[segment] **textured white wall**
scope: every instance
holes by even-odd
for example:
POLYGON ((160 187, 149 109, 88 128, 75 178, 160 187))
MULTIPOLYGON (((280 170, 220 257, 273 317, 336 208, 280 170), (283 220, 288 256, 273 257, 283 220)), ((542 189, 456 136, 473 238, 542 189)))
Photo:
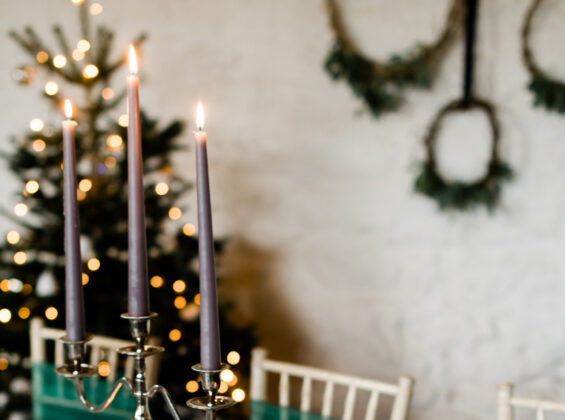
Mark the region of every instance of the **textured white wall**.
MULTIPOLYGON (((287 0, 145 1, 124 0, 117 2, 103 1, 105 12, 95 19, 117 29, 118 41, 124 43, 142 29, 151 33, 141 64, 147 79, 141 91, 144 108, 163 119, 192 116, 194 102, 202 97, 207 107, 215 225, 217 233, 232 238, 223 266, 223 294, 233 293, 240 303, 235 318, 256 320, 261 341, 278 357, 365 376, 392 379, 404 372, 417 378, 412 420, 494 418, 496 383, 512 380, 526 389, 539 389, 547 396, 564 396, 562 383, 565 378, 565 305, 565 170, 565 118, 532 109, 520 54, 519 31, 527 0, 493 0, 482 2, 478 52, 477 91, 497 103, 503 132, 503 151, 517 172, 516 180, 504 192, 503 207, 495 214, 442 214, 430 200, 413 194, 414 164, 422 154, 421 138, 436 109, 460 93, 461 46, 452 48, 433 91, 411 93, 403 110, 378 120, 355 113, 362 107, 344 84, 331 82, 321 67, 332 41, 322 0, 287 0)), ((29 23, 45 34, 52 22, 67 20, 69 29, 77 25, 69 0, 0 0, 3 34, 0 43, 0 148, 8 149, 7 135, 19 133, 35 115, 56 122, 57 115, 38 99, 39 85, 21 89, 10 80, 10 71, 26 59, 4 34, 5 28, 29 23)), ((448 0, 344 0, 345 18, 358 42, 370 55, 382 57, 434 36, 447 8, 448 0)), ((446 125, 453 137, 442 143, 444 170, 452 175, 467 178, 480 172, 485 146, 483 121, 472 115, 446 125)), ((565 78, 565 59, 562 50, 564 3, 549 0, 540 14, 534 41, 544 67, 565 78)), ((193 158, 188 152, 177 157, 192 178, 193 158)), ((1 192, 6 197, 16 186, 3 182, 1 192)), ((195 220, 191 212, 182 221, 195 220)), ((185 201, 194 207, 192 194, 185 201)))

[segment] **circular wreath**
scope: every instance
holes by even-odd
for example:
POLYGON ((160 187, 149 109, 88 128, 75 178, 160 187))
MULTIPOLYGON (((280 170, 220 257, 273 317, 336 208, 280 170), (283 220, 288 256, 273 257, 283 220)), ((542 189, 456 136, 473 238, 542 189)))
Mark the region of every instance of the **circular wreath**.
POLYGON ((565 84, 541 69, 535 60, 530 43, 530 38, 533 19, 538 9, 542 3, 542 0, 534 0, 531 4, 527 11, 522 29, 522 53, 524 62, 530 74, 531 79, 528 88, 534 94, 534 106, 543 106, 549 111, 553 111, 559 113, 565 113, 565 84))
POLYGON ((469 210, 482 204, 490 210, 494 209, 499 201, 502 184, 512 178, 512 169, 499 158, 499 125, 492 105, 486 101, 475 98, 471 98, 467 104, 463 100, 459 99, 452 102, 441 108, 432 123, 424 140, 426 151, 426 159, 422 164, 421 171, 415 182, 415 190, 437 201, 441 209, 469 210), (469 109, 478 109, 486 114, 491 128, 491 151, 486 173, 479 179, 472 182, 450 181, 445 179, 438 170, 435 154, 438 134, 444 118, 453 113, 469 109))
POLYGON ((374 116, 378 118, 383 112, 396 110, 403 101, 401 94, 402 90, 409 86, 420 88, 430 88, 440 59, 461 25, 463 9, 463 4, 461 0, 453 0, 442 31, 437 39, 432 44, 420 44, 403 54, 396 54, 386 61, 381 62, 367 58, 356 46, 349 36, 343 23, 335 0, 327 0, 330 22, 336 38, 333 47, 325 61, 326 70, 334 80, 345 79, 352 89, 355 95, 361 98, 374 116))

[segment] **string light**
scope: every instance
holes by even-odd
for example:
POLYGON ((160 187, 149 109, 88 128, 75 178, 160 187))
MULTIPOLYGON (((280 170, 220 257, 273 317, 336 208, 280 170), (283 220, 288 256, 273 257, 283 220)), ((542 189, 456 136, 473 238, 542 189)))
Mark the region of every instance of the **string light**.
POLYGON ((174 329, 169 332, 169 337, 170 341, 174 342, 179 341, 182 335, 181 331, 177 329, 174 329))
POLYGON ((196 226, 190 223, 188 223, 184 225, 182 230, 184 235, 188 236, 192 236, 195 234, 196 230, 196 226))
POLYGON ((9 364, 8 360, 4 357, 1 357, 0 360, 0 371, 3 371, 7 369, 9 365, 9 364))
POLYGON ((233 378, 229 383, 228 381, 228 385, 230 386, 233 386, 237 384, 238 380, 238 378, 234 373, 233 378))
POLYGON ((44 127, 44 123, 41 119, 37 118, 35 118, 31 120, 29 125, 31 130, 35 132, 37 132, 41 131, 44 127))
POLYGON ((198 391, 199 387, 198 383, 196 381, 192 380, 186 383, 186 388, 187 392, 192 393, 198 391))
POLYGON ((67 59, 64 55, 58 54, 53 59, 53 63, 54 67, 59 68, 59 69, 64 67, 67 63, 67 59))
POLYGON ((36 55, 36 59, 38 62, 38 63, 42 64, 48 61, 49 57, 48 53, 44 51, 39 51, 36 55))
POLYGON ((198 294, 200 293, 196 294, 194 298, 194 302, 196 305, 200 305, 200 294, 198 294))
POLYGON ((179 219, 181 217, 182 213, 182 211, 177 207, 171 207, 168 213, 170 219, 175 220, 179 219))
POLYGON ((151 286, 155 288, 161 288, 164 282, 163 278, 160 276, 156 275, 152 277, 151 276, 150 282, 151 286))
POLYGON ((27 261, 27 257, 26 253, 22 251, 19 251, 15 253, 13 257, 14 263, 18 265, 23 265, 27 261))
POLYGON ((74 49, 72 53, 72 58, 76 61, 80 61, 84 59, 85 55, 83 52, 77 49, 74 49))
POLYGON ((14 212, 16 215, 21 217, 26 215, 28 212, 28 207, 26 204, 22 203, 17 203, 14 208, 14 212))
POLYGON ((0 290, 2 290, 4 292, 9 292, 10 288, 10 281, 7 279, 3 279, 0 283, 0 290))
POLYGON ((18 311, 18 315, 21 319, 25 320, 25 319, 29 318, 30 314, 30 309, 26 307, 21 307, 18 311))
POLYGON ((231 382, 233 379, 235 375, 234 374, 230 369, 223 369, 220 375, 221 380, 225 381, 227 383, 231 382))
POLYGON ((231 365, 233 366, 238 364, 240 360, 240 354, 236 351, 230 351, 227 356, 227 362, 231 365))
POLYGON ((181 296, 177 296, 174 300, 174 306, 178 309, 183 309, 186 305, 187 303, 186 298, 185 298, 181 296))
POLYGON ((94 3, 90 6, 89 10, 92 15, 97 15, 101 13, 102 13, 103 9, 102 5, 99 3, 94 3))
POLYGON ((173 283, 172 287, 174 291, 178 293, 182 293, 186 288, 186 283, 182 280, 177 280, 173 283))
POLYGON ((50 306, 52 307, 48 307, 45 311, 45 317, 49 320, 55 320, 58 316, 58 310, 54 307, 50 306))
POLYGON ((158 195, 162 196, 167 194, 169 190, 169 185, 164 182, 160 182, 155 185, 155 190, 158 195))
POLYGON ((83 68, 82 73, 83 77, 87 79, 91 79, 96 77, 99 74, 99 70, 97 66, 93 64, 88 64, 83 68))
POLYGON ((240 402, 244 400, 246 395, 244 390, 240 388, 236 388, 232 393, 232 397, 236 402, 240 402))
POLYGON ((82 273, 82 284, 83 286, 89 283, 89 277, 87 273, 82 273))
POLYGON ((38 181, 34 180, 29 180, 25 185, 25 190, 30 194, 35 194, 39 189, 39 185, 38 181))
POLYGON ((12 315, 10 310, 6 308, 2 308, 4 309, 0 309, 0 322, 3 323, 8 323, 11 319, 12 315))
POLYGON ((122 146, 123 142, 123 140, 121 136, 117 134, 111 134, 113 135, 108 136, 106 141, 107 145, 111 148, 118 148, 122 146))
POLYGON ((225 382, 221 381, 220 386, 218 389, 219 394, 220 393, 224 393, 227 392, 228 388, 228 384, 225 382))
POLYGON ((107 87, 102 90, 101 95, 103 99, 108 100, 112 99, 114 96, 114 92, 111 88, 107 87))
POLYGON ((32 144, 32 147, 35 152, 41 152, 45 149, 46 145, 44 140, 40 139, 35 139, 32 144))
POLYGON ((18 243, 19 242, 21 237, 20 236, 19 232, 12 230, 13 231, 9 231, 6 236, 6 239, 8 243, 13 245, 18 243))
POLYGON ((78 187, 81 191, 86 192, 90 191, 91 190, 93 185, 91 180, 87 178, 84 178, 79 182, 78 187))
POLYGON ((56 82, 50 81, 48 82, 47 82, 44 88, 45 93, 50 96, 53 96, 57 94, 59 90, 58 84, 56 82))
POLYGON ((118 120, 118 124, 122 127, 127 127, 128 125, 128 116, 127 114, 123 114, 119 116, 118 120))
POLYGON ((88 51, 91 47, 90 43, 88 40, 82 39, 78 41, 77 45, 77 49, 82 52, 84 52, 88 51))
POLYGON ((100 267, 101 264, 100 263, 99 259, 95 258, 92 258, 88 260, 87 264, 88 268, 92 271, 97 271, 100 267))
POLYGON ((100 376, 105 377, 109 375, 111 371, 111 369, 110 364, 106 361, 101 361, 98 366, 98 373, 100 376))

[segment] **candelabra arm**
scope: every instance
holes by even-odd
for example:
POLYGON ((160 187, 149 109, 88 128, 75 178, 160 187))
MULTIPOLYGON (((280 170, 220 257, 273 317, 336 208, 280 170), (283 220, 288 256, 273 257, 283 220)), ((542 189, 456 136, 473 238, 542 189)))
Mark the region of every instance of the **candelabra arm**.
POLYGON ((154 394, 159 393, 161 394, 166 404, 169 409, 174 420, 181 420, 180 416, 178 412, 175 407, 171 397, 167 390, 163 386, 159 385, 154 385, 147 393, 150 399, 154 394))
POLYGON ((84 387, 84 381, 79 378, 72 378, 73 382, 76 393, 82 403, 89 412, 93 413, 97 413, 102 412, 108 408, 115 398, 117 394, 122 387, 126 387, 133 394, 133 388, 131 382, 127 378, 123 377, 114 383, 113 389, 105 401, 99 405, 95 405, 89 402, 85 394, 84 387))

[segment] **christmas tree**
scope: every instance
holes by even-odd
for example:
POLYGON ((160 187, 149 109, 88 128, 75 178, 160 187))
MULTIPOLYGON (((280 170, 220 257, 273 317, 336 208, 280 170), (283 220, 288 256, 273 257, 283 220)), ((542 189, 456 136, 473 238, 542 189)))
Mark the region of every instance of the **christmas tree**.
MULTIPOLYGON (((49 49, 31 27, 9 34, 32 57, 33 63, 15 69, 14 78, 23 84, 32 84, 32 78, 45 78, 42 96, 60 111, 64 98, 70 98, 78 109, 75 118, 78 122, 76 144, 83 275, 87 330, 92 333, 129 339, 127 323, 118 317, 127 310, 127 166, 124 140, 127 128, 124 99, 125 89, 114 91, 110 86, 115 73, 125 64, 126 45, 116 57, 112 50, 113 33, 103 25, 91 30, 89 15, 101 13, 102 5, 82 0, 72 0, 79 10, 81 39, 71 45, 61 26, 54 26, 58 47, 49 49)), ((4 212, 15 224, 0 248, 0 418, 6 418, 10 412, 21 411, 30 406, 25 380, 29 377, 29 318, 42 316, 50 327, 64 328, 64 267, 62 189, 62 138, 59 120, 48 124, 39 119, 32 119, 28 132, 13 139, 13 152, 3 157, 22 187, 13 210, 4 212)), ((160 314, 152 324, 152 335, 161 338, 166 351, 161 359, 159 383, 167 387, 176 402, 181 403, 198 388, 190 366, 199 362, 199 310, 198 277, 196 269, 198 246, 194 224, 186 223, 180 229, 183 210, 174 204, 192 186, 174 171, 171 161, 172 153, 183 148, 178 139, 184 125, 178 120, 163 126, 142 112, 142 126, 148 257, 151 292, 151 310, 160 314)), ((221 304, 220 311, 223 358, 235 366, 225 376, 221 391, 230 392, 242 386, 243 376, 247 371, 253 338, 250 328, 233 327, 227 320, 227 304, 221 304)), ((145 40, 142 34, 132 42, 137 47, 145 40)))

